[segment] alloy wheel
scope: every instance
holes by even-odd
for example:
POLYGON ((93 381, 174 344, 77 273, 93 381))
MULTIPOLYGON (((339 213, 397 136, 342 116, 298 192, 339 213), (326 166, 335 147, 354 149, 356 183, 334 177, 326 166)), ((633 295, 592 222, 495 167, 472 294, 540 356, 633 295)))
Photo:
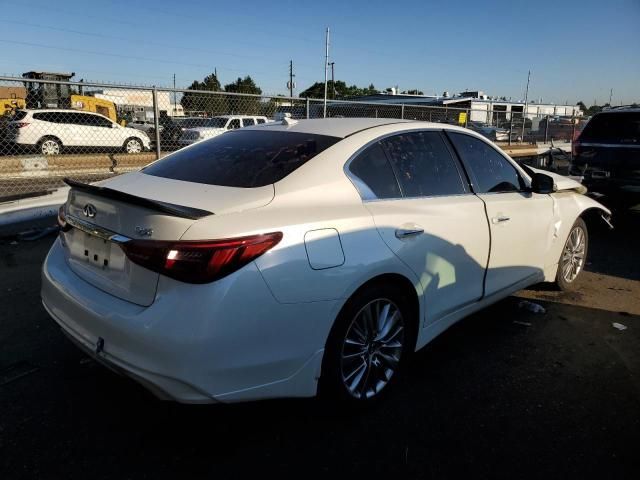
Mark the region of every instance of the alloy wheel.
POLYGON ((125 148, 127 153, 139 153, 142 151, 142 147, 139 141, 135 140, 136 139, 132 139, 128 141, 127 142, 125 148))
POLYGON ((398 306, 388 299, 380 299, 372 300, 357 313, 346 332, 341 353, 341 377, 344 385, 349 394, 358 399, 364 399, 371 398, 381 392, 397 372, 404 347, 405 337, 405 326, 402 314, 398 306))
POLYGON ((574 281, 583 268, 586 248, 586 237, 584 229, 579 226, 575 226, 570 233, 564 248, 561 260, 561 274, 565 282, 570 283, 574 281))
POLYGON ((60 147, 58 143, 54 140, 49 139, 51 140, 45 140, 41 145, 41 153, 45 155, 52 155, 59 154, 60 152, 60 147))

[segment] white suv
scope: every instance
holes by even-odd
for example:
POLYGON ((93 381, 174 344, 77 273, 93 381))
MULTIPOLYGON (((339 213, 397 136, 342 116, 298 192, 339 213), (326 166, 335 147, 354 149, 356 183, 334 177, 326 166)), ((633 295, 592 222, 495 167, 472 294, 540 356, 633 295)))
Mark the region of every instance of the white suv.
POLYGON ((190 128, 184 128, 180 140, 180 144, 185 145, 189 145, 199 141, 217 136, 227 131, 270 122, 266 116, 232 115, 224 115, 206 119, 206 125, 190 128))
POLYGON ((61 153, 63 148, 69 147, 100 148, 116 148, 128 153, 138 153, 148 149, 150 145, 149 137, 145 133, 135 129, 123 127, 102 115, 95 113, 73 110, 51 109, 41 110, 17 110, 7 125, 6 132, 6 141, 24 147, 37 147, 38 152, 48 156, 61 153))

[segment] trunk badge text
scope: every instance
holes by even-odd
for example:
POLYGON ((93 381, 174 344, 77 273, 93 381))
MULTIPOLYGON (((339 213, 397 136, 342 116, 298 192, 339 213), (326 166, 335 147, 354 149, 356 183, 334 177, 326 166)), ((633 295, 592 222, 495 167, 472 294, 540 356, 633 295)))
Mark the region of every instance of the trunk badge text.
POLYGON ((148 228, 137 226, 135 227, 135 231, 139 236, 146 237, 151 237, 153 233, 153 229, 152 228, 148 228))
POLYGON ((97 209, 96 208, 93 204, 89 203, 83 207, 83 213, 86 217, 90 218, 94 218, 95 217, 97 213, 97 209))

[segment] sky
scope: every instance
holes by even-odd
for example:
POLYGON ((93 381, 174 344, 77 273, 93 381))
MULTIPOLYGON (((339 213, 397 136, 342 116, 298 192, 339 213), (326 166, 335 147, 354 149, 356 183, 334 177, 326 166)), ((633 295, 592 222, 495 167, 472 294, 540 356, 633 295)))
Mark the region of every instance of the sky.
POLYGON ((365 87, 372 83, 380 89, 397 85, 401 90, 418 89, 428 94, 456 93, 465 90, 483 90, 486 94, 523 99, 528 73, 531 69, 529 98, 558 103, 583 101, 588 105, 606 103, 613 88, 613 104, 640 102, 640 0, 580 0, 496 1, 462 0, 443 2, 425 0, 369 1, 351 0, 314 2, 294 1, 108 0, 0 0, 5 22, 0 33, 0 73, 17 76, 28 70, 69 71, 77 73, 75 79, 143 85, 172 86, 175 73, 177 86, 184 88, 217 69, 222 84, 230 83, 240 76, 251 75, 264 93, 285 94, 290 59, 293 63, 297 86, 294 95, 324 77, 325 29, 330 28, 330 62, 335 62, 335 79, 365 87))

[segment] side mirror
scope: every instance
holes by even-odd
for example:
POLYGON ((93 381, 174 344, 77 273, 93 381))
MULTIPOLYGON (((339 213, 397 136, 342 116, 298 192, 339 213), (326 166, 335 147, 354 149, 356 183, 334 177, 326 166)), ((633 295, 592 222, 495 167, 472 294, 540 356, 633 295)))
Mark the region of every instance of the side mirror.
POLYGON ((534 193, 545 194, 549 194, 557 191, 557 187, 554 180, 551 176, 545 174, 539 173, 534 173, 532 180, 531 189, 534 193))

